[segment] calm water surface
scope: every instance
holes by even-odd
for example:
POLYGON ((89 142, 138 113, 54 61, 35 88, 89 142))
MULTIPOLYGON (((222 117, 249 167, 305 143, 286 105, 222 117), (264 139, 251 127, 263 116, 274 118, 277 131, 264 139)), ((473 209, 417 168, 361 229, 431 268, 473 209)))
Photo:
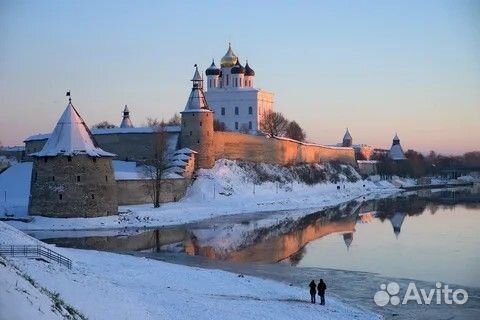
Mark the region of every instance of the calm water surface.
POLYGON ((427 206, 421 212, 409 215, 408 210, 404 212, 395 212, 386 219, 378 218, 372 218, 367 222, 358 221, 351 233, 337 234, 331 234, 311 242, 303 249, 297 267, 318 267, 362 271, 379 273, 387 276, 419 279, 429 281, 438 281, 480 287, 480 239, 479 235, 480 219, 480 207, 473 207, 469 208, 464 205, 458 204, 451 206, 427 206))
POLYGON ((190 225, 152 230, 138 230, 121 234, 90 234, 70 232, 62 234, 53 232, 47 234, 35 233, 36 237, 61 246, 114 251, 158 251, 179 252, 232 262, 263 263, 271 264, 275 263, 288 264, 299 268, 312 267, 371 272, 385 276, 480 287, 480 239, 479 235, 480 217, 480 193, 467 189, 459 191, 425 192, 366 202, 352 202, 345 205, 316 212, 295 211, 266 213, 254 213, 249 215, 220 217, 190 225))

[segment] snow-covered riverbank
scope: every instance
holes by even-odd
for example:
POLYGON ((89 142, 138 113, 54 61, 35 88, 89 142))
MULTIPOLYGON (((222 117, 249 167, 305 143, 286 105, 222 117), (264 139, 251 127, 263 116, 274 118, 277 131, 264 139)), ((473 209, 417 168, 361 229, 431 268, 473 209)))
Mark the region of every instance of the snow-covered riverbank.
MULTIPOLYGON (((0 306, 0 319, 26 319, 39 310, 44 311, 45 319, 53 319, 59 314, 51 310, 52 301, 27 284, 19 274, 13 271, 11 264, 30 277, 37 285, 55 293, 68 304, 90 319, 276 319, 380 319, 378 315, 345 304, 332 297, 328 297, 326 307, 310 304, 307 290, 273 281, 216 270, 209 270, 172 264, 148 259, 103 252, 58 248, 54 249, 73 260, 72 270, 52 262, 19 258, 9 258, 5 266, 0 263, 0 306), (32 298, 32 303, 24 302, 32 298)), ((0 244, 31 244, 39 242, 0 221, 0 244)))
MULTIPOLYGON (((340 180, 336 183, 328 182, 309 185, 296 181, 265 182, 255 184, 251 172, 239 166, 233 161, 217 161, 214 169, 200 170, 198 177, 188 190, 186 196, 178 202, 162 204, 160 208, 153 208, 151 204, 127 206, 120 207, 121 214, 113 216, 97 218, 71 218, 67 219, 55 218, 35 217, 31 223, 15 222, 8 222, 21 230, 66 230, 119 229, 133 227, 151 227, 182 224, 224 215, 282 210, 311 209, 320 209, 356 199, 381 197, 401 191, 386 181, 375 182, 360 180, 348 183, 346 177, 340 175, 340 180)), ((26 215, 26 204, 28 203, 29 177, 24 171, 32 170, 28 165, 21 164, 22 167, 15 168, 11 173, 7 172, 0 176, 0 188, 10 188, 12 201, 19 206, 24 206, 23 210, 16 207, 16 216, 26 215), (15 185, 14 189, 9 186, 15 185)), ((284 172, 269 172, 273 176, 281 176, 284 172)))

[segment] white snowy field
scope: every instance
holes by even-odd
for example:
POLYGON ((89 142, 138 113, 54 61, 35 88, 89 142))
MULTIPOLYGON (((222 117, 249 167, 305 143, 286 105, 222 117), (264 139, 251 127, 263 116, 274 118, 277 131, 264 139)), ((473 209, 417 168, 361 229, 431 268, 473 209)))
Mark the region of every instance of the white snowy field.
MULTIPOLYGON (((92 218, 57 218, 35 217, 33 221, 28 223, 13 221, 8 222, 21 230, 83 230, 134 227, 150 227, 171 225, 187 223, 222 215, 228 215, 245 213, 305 209, 320 209, 338 204, 358 198, 374 198, 395 193, 400 191, 387 181, 374 182, 366 180, 360 180, 356 182, 345 182, 344 177, 340 176, 343 181, 336 183, 322 183, 311 185, 298 182, 266 182, 259 184, 253 184, 252 173, 238 166, 235 161, 219 160, 213 169, 200 169, 197 178, 187 191, 186 196, 176 203, 162 203, 160 208, 153 208, 152 204, 125 206, 119 208, 120 214, 108 217, 92 218)), ((23 205, 20 211, 18 207, 14 213, 18 216, 27 215, 27 208, 29 191, 31 164, 23 163, 9 169, 0 176, 0 190, 7 190, 9 196, 5 207, 7 211, 11 205, 23 205)), ((282 172, 271 172, 279 177, 282 172)), ((0 201, 0 215, 2 205, 0 201)), ((123 171, 128 166, 123 166, 123 171)))
MULTIPOLYGON (((28 283, 18 273, 24 273, 30 277, 40 286, 53 293, 58 293, 60 298, 89 319, 289 319, 381 319, 379 315, 344 304, 335 297, 327 296, 326 306, 309 304, 308 283, 311 279, 305 279, 305 289, 278 282, 216 270, 209 270, 172 264, 148 259, 103 252, 58 248, 53 249, 73 260, 73 266, 71 270, 55 263, 32 259, 10 258, 0 265, 0 319, 54 319, 61 318, 53 306, 53 301, 42 292, 28 283)), ((12 227, 0 222, 0 244, 31 244, 39 242, 12 227)))

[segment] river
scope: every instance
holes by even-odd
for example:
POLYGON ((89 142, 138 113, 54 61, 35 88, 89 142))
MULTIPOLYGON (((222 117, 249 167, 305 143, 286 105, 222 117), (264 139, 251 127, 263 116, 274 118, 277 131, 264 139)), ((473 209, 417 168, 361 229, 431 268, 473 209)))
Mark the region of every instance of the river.
POLYGON ((477 228, 480 221, 480 194, 471 188, 463 188, 454 190, 409 192, 397 197, 362 202, 354 201, 340 206, 317 211, 284 211, 219 217, 197 223, 154 230, 132 230, 96 232, 37 232, 31 234, 45 241, 62 246, 113 251, 146 256, 156 259, 210 268, 217 268, 289 282, 293 285, 304 286, 310 279, 323 277, 329 286, 329 291, 345 300, 381 313, 387 318, 404 319, 434 318, 457 319, 476 319, 480 313, 480 257, 479 253, 480 241, 477 228), (409 282, 414 281, 417 286, 424 288, 435 288, 436 283, 447 284, 454 288, 464 288, 469 294, 469 302, 460 306, 442 305, 418 306, 415 302, 405 305, 380 307, 374 304, 373 297, 382 283, 386 284, 393 281, 399 283, 403 294, 409 282))

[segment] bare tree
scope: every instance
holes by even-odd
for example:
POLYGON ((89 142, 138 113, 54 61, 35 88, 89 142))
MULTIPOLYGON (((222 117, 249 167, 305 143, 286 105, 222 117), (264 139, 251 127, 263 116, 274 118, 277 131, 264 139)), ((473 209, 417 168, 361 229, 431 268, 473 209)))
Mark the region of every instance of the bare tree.
POLYGON ((168 134, 165 129, 165 124, 162 120, 155 128, 155 133, 153 136, 153 149, 151 158, 144 161, 144 173, 148 181, 147 184, 147 189, 152 199, 155 208, 160 207, 160 197, 162 182, 162 178, 168 166, 169 155, 168 152, 168 134))
POLYGON ((226 131, 226 127, 224 122, 222 122, 217 119, 215 119, 213 124, 214 126, 214 131, 226 131))
POLYGON ((160 121, 156 118, 152 118, 148 117, 146 120, 146 124, 145 122, 144 126, 154 128, 158 128, 162 126, 162 125, 165 126, 164 120, 160 121))
POLYGON ((92 126, 92 128, 96 128, 103 129, 113 128, 117 127, 117 126, 113 124, 108 122, 109 121, 102 121, 92 126))
POLYGON ((296 121, 290 121, 286 129, 286 137, 296 140, 300 141, 304 141, 306 137, 306 136, 305 132, 296 121))
POLYGON ((282 113, 277 112, 268 111, 264 113, 260 122, 260 130, 265 133, 271 136, 271 137, 276 136, 284 136, 288 125, 288 120, 284 117, 282 113))
POLYGON ((176 113, 167 121, 167 125, 181 125, 181 118, 179 114, 177 113, 176 113))

